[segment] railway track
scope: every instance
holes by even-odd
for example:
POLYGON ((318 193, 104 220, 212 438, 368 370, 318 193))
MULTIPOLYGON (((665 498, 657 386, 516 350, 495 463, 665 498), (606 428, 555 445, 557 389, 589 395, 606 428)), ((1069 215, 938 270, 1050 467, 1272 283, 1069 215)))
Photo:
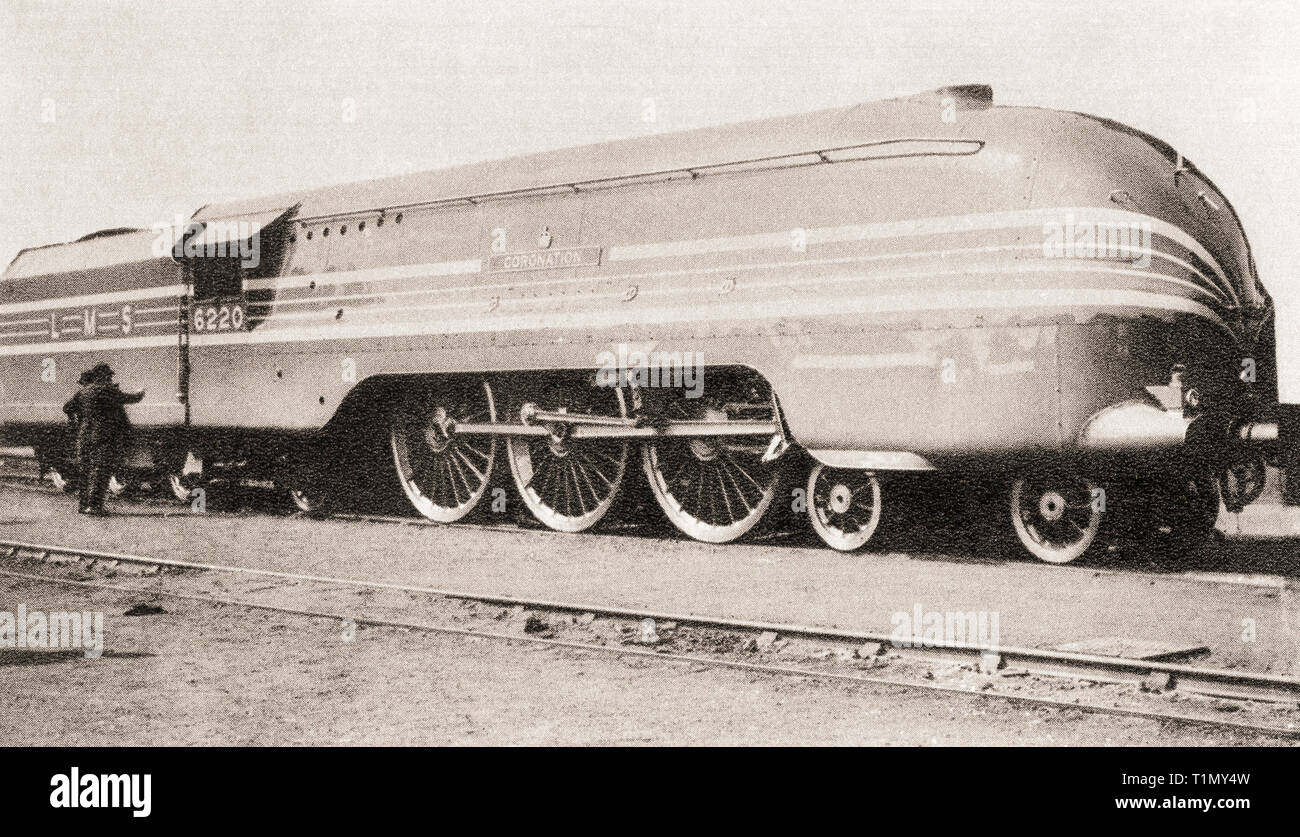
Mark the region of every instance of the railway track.
MULTIPOLYGON (((339 511, 306 513, 284 502, 282 514, 286 516, 306 516, 314 519, 377 523, 430 528, 441 528, 452 525, 459 529, 482 531, 526 532, 563 537, 571 534, 529 521, 522 523, 493 523, 463 519, 450 525, 413 514, 407 515, 339 511)), ((53 496, 64 496, 64 491, 51 485, 45 480, 34 475, 0 472, 0 487, 53 496)), ((119 503, 130 503, 135 507, 156 510, 166 515, 187 515, 192 513, 188 507, 174 500, 143 496, 125 495, 115 499, 119 503)), ((274 502, 269 500, 264 504, 237 510, 207 508, 203 514, 230 517, 275 515, 274 502)), ((671 527, 625 521, 614 524, 603 530, 605 534, 649 531, 662 531, 667 536, 679 536, 671 527)), ((795 537, 800 533, 791 529, 775 529, 750 535, 749 542, 779 541, 795 537)))
MULTIPOLYGON (((286 502, 277 506, 274 500, 263 498, 252 505, 235 509, 206 508, 203 514, 222 517, 305 516, 324 521, 360 522, 437 529, 452 525, 458 529, 560 536, 568 534, 531 521, 501 523, 467 520, 446 524, 416 515, 369 513, 343 510, 307 514, 286 502)), ((1262 587, 1274 589, 1288 589, 1296 586, 1294 579, 1269 573, 1221 572, 1202 569, 1171 573, 1167 571, 1153 572, 1134 567, 1100 563, 1088 564, 1043 566, 1044 571, 1060 574, 1085 573, 1090 576, 1118 573, 1146 576, 1154 580, 1175 579, 1202 584, 1262 587)), ((63 496, 63 492, 33 474, 7 473, 0 470, 0 487, 53 496, 63 496)), ((608 534, 681 539, 680 534, 670 526, 627 521, 606 526, 602 533, 608 534)), ((131 503, 133 507, 157 511, 162 516, 179 516, 193 513, 172 499, 133 495, 116 498, 117 503, 131 503)), ((765 531, 749 534, 749 543, 803 544, 816 545, 796 528, 773 527, 765 531)), ((6 463, 22 457, 0 457, 0 468, 6 463)))
POLYGON ((524 633, 380 617, 348 610, 334 611, 165 589, 159 585, 133 586, 0 568, 0 577, 125 593, 144 594, 379 627, 396 628, 501 641, 539 643, 543 646, 823 681, 864 684, 962 695, 1062 710, 1082 711, 1299 739, 1300 729, 1295 723, 1279 726, 1126 706, 1091 703, 1009 691, 991 686, 1006 673, 1046 678, 1070 678, 1093 683, 1143 685, 1158 677, 1166 690, 1233 701, 1265 701, 1294 707, 1300 704, 1300 679, 1145 660, 1136 660, 1030 648, 1000 647, 993 649, 965 643, 926 643, 911 647, 896 647, 891 636, 871 632, 713 617, 579 603, 492 595, 466 591, 106 552, 66 546, 0 540, 0 553, 12 559, 49 560, 55 556, 85 562, 117 562, 167 572, 221 573, 248 579, 268 579, 277 583, 255 589, 265 591, 303 585, 381 590, 540 613, 542 624, 562 618, 600 619, 622 627, 623 634, 655 634, 656 630, 705 630, 723 634, 750 651, 742 655, 683 653, 664 647, 649 647, 637 641, 608 645, 600 642, 532 635, 524 633), (977 687, 947 684, 920 677, 892 677, 852 670, 827 670, 752 657, 760 642, 775 636, 782 640, 807 641, 832 646, 832 661, 865 648, 923 666, 942 664, 973 668, 988 675, 977 687))

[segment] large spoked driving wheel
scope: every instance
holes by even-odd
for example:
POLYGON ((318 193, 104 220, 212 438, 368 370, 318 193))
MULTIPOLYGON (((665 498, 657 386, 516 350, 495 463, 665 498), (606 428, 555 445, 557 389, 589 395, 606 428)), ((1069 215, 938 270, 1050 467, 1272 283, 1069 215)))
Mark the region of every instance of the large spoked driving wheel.
POLYGON ((1010 511, 1015 531, 1022 545, 1034 556, 1048 563, 1063 564, 1076 560, 1097 545, 1102 522, 1102 504, 1098 485, 1087 478, 1067 473, 1046 472, 1015 480, 1010 495, 1010 511))
POLYGON ((495 441, 490 437, 454 435, 455 423, 496 422, 496 411, 490 384, 483 382, 444 384, 413 396, 405 403, 393 420, 390 432, 390 444, 398 477, 404 492, 416 510, 427 519, 448 523, 462 519, 473 510, 488 488, 495 457, 495 441))
POLYGON ((832 468, 818 463, 812 471, 807 486, 807 509, 813 528, 827 545, 839 551, 854 551, 865 545, 875 533, 880 523, 882 507, 880 483, 873 473, 856 470, 832 468))
MULTIPOLYGON (((533 515, 549 528, 565 532, 579 532, 591 528, 605 515, 616 498, 624 477, 629 445, 625 441, 571 440, 566 425, 552 424, 552 433, 548 436, 510 438, 507 443, 507 453, 515 483, 521 497, 533 515)), ((580 390, 576 385, 560 397, 567 413, 607 417, 625 417, 626 411, 621 387, 594 389, 584 384, 580 390)))
MULTIPOLYGON (((744 536, 760 521, 775 497, 779 478, 777 465, 762 461, 766 445, 748 438, 696 437, 664 440, 646 443, 641 451, 643 468, 657 502, 671 522, 681 531, 697 540, 714 543, 730 542, 744 536)), ((759 416, 749 409, 733 417, 736 405, 718 404, 706 405, 703 399, 687 399, 681 390, 658 390, 649 397, 658 401, 655 413, 668 419, 723 421, 735 418, 772 419, 775 411, 769 408, 759 416)))

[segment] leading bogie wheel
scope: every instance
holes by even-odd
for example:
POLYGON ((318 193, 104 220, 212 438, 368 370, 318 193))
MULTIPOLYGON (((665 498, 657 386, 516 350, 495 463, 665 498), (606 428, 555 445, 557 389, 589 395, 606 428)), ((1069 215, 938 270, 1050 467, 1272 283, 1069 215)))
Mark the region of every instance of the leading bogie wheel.
POLYGON ((1056 564, 1069 563, 1099 549, 1105 502, 1105 497, 1099 484, 1086 477, 1064 471, 1045 471, 1018 478, 1011 487, 1009 511, 1014 530, 1022 546, 1034 556, 1045 562, 1056 564))

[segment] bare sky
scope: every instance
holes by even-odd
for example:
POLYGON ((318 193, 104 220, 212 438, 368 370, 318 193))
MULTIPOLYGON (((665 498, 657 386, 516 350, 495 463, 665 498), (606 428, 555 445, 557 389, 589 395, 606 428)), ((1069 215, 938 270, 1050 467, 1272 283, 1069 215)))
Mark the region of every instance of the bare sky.
POLYGON ((1289 2, 992 2, 988 3, 662 0, 658 2, 511 2, 403 0, 317 2, 188 0, 184 3, 0 0, 0 260, 7 264, 19 248, 65 240, 109 226, 150 226, 218 200, 419 170, 528 151, 807 110, 970 82, 992 83, 996 102, 1086 111, 1131 124, 1173 144, 1217 182, 1241 214, 1263 280, 1278 300, 1289 365, 1283 365, 1285 395, 1300 402, 1300 313, 1300 285, 1292 276, 1296 220, 1300 215, 1300 4, 1289 2), (654 99, 655 122, 643 121, 647 99, 654 99))

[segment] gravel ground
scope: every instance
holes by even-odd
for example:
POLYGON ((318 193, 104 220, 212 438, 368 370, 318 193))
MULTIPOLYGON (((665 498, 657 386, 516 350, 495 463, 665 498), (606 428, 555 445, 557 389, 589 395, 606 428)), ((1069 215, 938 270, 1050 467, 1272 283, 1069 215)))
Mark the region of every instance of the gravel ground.
MULTIPOLYGON (((933 694, 880 686, 828 683, 649 659, 620 659, 597 653, 550 648, 525 640, 506 642, 382 628, 358 628, 349 640, 339 622, 159 597, 166 613, 138 616, 121 615, 147 597, 0 578, 0 603, 24 602, 29 610, 100 610, 105 613, 106 655, 97 660, 55 654, 0 652, 0 743, 8 745, 360 744, 609 745, 664 744, 882 745, 1227 745, 1287 743, 1261 736, 1066 710, 1038 709, 972 697, 933 694)), ((201 576, 198 583, 221 587, 218 577, 201 576)))
POLYGON ((119 516, 94 521, 74 515, 72 499, 0 488, 5 538, 73 545, 104 550, 507 595, 769 621, 891 631, 895 614, 915 611, 996 611, 1002 645, 1046 647, 1103 636, 1211 648, 1211 656, 1197 663, 1300 675, 1300 568, 1295 539, 1232 539, 1185 565, 1169 568, 1119 556, 1098 567, 1055 567, 999 556, 982 544, 957 542, 942 549, 848 555, 782 541, 714 546, 673 538, 610 534, 561 535, 544 531, 499 531, 460 527, 427 527, 286 517, 197 514, 118 505, 119 516), (1181 573, 1210 568, 1245 573, 1272 572, 1271 586, 1202 582, 1181 573))

